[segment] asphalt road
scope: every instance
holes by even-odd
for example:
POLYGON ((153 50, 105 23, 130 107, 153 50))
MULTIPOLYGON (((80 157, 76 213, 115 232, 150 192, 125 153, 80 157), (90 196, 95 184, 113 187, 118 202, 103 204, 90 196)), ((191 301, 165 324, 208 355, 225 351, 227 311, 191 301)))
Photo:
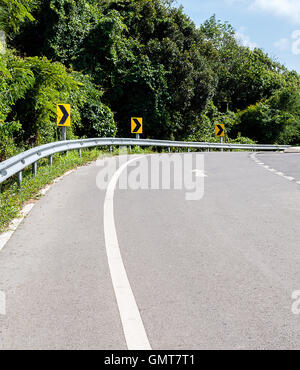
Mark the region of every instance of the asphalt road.
POLYGON ((298 183, 300 180, 300 162, 299 153, 295 154, 291 153, 260 153, 256 155, 257 158, 267 165, 277 170, 278 171, 282 172, 288 176, 294 177, 298 183))
MULTIPOLYGON (((292 313, 292 292, 300 289, 300 185, 277 175, 254 162, 249 153, 205 153, 205 190, 203 200, 187 202, 184 190, 114 190, 114 218, 119 247, 130 286, 150 345, 154 349, 300 349, 300 317, 292 313)), ((103 209, 105 202, 112 200, 104 190, 99 190, 95 184, 99 168, 94 164, 79 169, 58 182, 36 205, 0 253, 0 290, 6 293, 7 314, 0 316, 0 349, 126 349, 128 343, 123 331, 122 300, 118 299, 118 284, 113 285, 111 274, 114 259, 107 263, 108 239, 104 229, 103 209)), ((300 156, 269 154, 261 156, 277 170, 293 176, 295 165, 288 162, 300 160, 300 156)))

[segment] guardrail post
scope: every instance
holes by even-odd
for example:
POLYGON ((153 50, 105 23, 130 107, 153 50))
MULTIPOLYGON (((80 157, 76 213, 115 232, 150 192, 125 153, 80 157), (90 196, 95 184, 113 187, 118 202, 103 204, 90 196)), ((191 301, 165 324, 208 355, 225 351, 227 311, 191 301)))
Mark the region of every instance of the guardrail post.
POLYGON ((170 154, 171 150, 170 147, 168 147, 168 151, 170 154))
POLYGON ((82 157, 81 149, 78 149, 78 153, 80 158, 82 157))
MULTIPOLYGON (((32 174, 35 178, 37 175, 37 162, 34 162, 32 165, 32 174)), ((22 182, 22 179, 21 180, 22 182)))
POLYGON ((132 151, 131 144, 129 147, 129 151, 131 154, 132 151))
POLYGON ((49 165, 52 166, 53 162, 53 155, 50 155, 49 158, 49 165))
POLYGON ((17 174, 17 186, 18 190, 20 190, 22 181, 22 171, 19 171, 17 174))

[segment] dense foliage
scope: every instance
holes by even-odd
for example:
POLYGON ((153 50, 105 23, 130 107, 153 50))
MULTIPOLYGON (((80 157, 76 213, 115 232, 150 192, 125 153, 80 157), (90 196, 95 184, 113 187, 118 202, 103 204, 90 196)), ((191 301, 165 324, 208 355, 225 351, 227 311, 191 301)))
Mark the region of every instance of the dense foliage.
POLYGON ((0 0, 0 29, 5 30, 10 48, 6 54, 0 57, 0 160, 12 154, 16 147, 30 146, 56 139, 55 112, 57 102, 69 102, 72 106, 72 129, 69 133, 70 137, 81 136, 129 136, 129 122, 131 116, 143 116, 145 124, 145 137, 175 139, 214 140, 214 124, 221 122, 226 124, 227 140, 244 142, 254 140, 258 142, 300 144, 300 110, 299 75, 286 69, 259 49, 251 50, 238 44, 233 28, 229 24, 218 22, 214 16, 198 28, 183 12, 182 8, 173 7, 172 1, 159 0, 0 0))
POLYGON ((112 113, 109 108, 101 102, 102 90, 92 83, 89 77, 75 72, 68 72, 64 66, 57 62, 52 62, 45 57, 33 57, 21 58, 12 53, 7 53, 4 57, 0 57, 0 71, 1 75, 0 90, 0 161, 14 153, 16 145, 20 149, 52 141, 57 138, 56 123, 56 106, 58 102, 69 102, 72 107, 72 115, 73 131, 68 131, 69 138, 73 138, 77 131, 82 132, 82 136, 86 135, 103 136, 113 136, 116 130, 112 113), (85 130, 81 129, 85 124, 85 130))

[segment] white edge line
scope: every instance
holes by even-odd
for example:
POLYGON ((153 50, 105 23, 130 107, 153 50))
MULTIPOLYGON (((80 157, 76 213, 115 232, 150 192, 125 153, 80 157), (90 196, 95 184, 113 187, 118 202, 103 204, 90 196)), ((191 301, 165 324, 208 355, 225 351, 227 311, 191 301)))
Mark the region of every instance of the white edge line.
POLYGON ((113 175, 108 185, 105 197, 104 206, 104 232, 107 256, 110 273, 122 324, 128 350, 151 350, 151 348, 135 298, 129 282, 128 277, 123 262, 119 246, 114 218, 114 194, 117 182, 123 170, 132 162, 144 157, 145 156, 132 159, 122 165, 113 175))
MULTIPOLYGON (((24 219, 26 217, 27 217, 30 212, 33 208, 35 206, 36 202, 32 203, 29 203, 24 206, 19 213, 19 217, 14 218, 10 223, 6 231, 0 234, 0 251, 3 249, 14 233, 18 228, 24 219)), ((63 178, 75 171, 76 170, 70 170, 61 176, 55 179, 50 185, 46 185, 44 188, 39 191, 37 195, 41 195, 43 196, 50 190, 52 186, 63 178)))

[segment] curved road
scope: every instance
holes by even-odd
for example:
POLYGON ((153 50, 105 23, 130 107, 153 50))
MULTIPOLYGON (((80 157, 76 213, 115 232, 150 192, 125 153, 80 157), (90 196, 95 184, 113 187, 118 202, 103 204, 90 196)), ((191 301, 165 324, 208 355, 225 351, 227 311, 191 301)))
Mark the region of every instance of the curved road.
POLYGON ((121 261, 126 271, 132 295, 150 346, 155 349, 300 349, 300 317, 292 313, 292 293, 300 288, 300 188, 297 167, 300 157, 271 154, 258 154, 256 163, 249 153, 205 153, 205 194, 201 201, 185 201, 185 190, 115 190, 113 211, 118 244, 123 259, 108 263, 103 214, 106 191, 97 189, 96 181, 100 169, 94 164, 80 168, 52 186, 51 190, 38 202, 0 253, 0 290, 6 293, 7 314, 0 316, 0 349, 127 349, 128 342, 123 330, 126 322, 126 298, 122 304, 121 294, 128 295, 127 286, 113 285, 110 273, 113 264, 117 274, 121 261), (296 179, 292 181, 276 174, 276 170, 296 179), (271 168, 272 172, 258 163, 263 163, 271 168))

